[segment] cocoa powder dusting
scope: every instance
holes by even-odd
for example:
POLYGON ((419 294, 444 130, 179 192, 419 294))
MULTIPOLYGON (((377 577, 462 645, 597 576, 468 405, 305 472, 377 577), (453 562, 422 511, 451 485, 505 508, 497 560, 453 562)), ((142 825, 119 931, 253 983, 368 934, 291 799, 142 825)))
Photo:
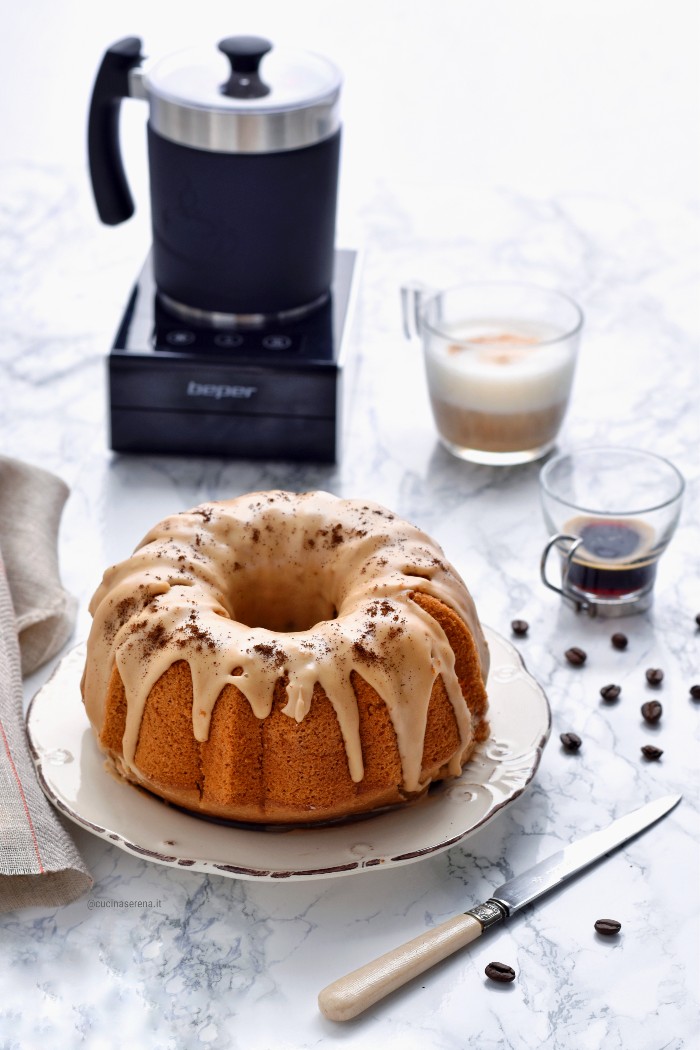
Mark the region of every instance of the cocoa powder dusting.
POLYGON ((197 508, 192 511, 193 514, 198 515, 202 517, 204 523, 207 524, 211 522, 213 511, 206 506, 202 506, 197 508))
MULTIPOLYGON (((169 638, 168 633, 163 622, 158 620, 142 637, 141 641, 144 657, 149 657, 159 650, 164 648, 169 638)), ((142 628, 146 626, 147 621, 143 621, 140 625, 133 626, 142 628)))
POLYGON ((176 644, 179 648, 183 648, 193 642, 198 643, 196 646, 197 651, 201 652, 206 647, 212 652, 216 651, 217 647, 216 641, 210 632, 203 628, 197 621, 197 614, 195 610, 192 610, 186 623, 177 629, 177 634, 181 636, 176 639, 176 644))
POLYGON ((253 646, 253 652, 257 655, 276 668, 281 668, 285 663, 287 659, 287 655, 284 650, 274 643, 259 643, 253 646))
POLYGON ((358 661, 367 665, 375 665, 381 662, 382 657, 370 650, 360 641, 353 642, 352 650, 355 657, 358 661))

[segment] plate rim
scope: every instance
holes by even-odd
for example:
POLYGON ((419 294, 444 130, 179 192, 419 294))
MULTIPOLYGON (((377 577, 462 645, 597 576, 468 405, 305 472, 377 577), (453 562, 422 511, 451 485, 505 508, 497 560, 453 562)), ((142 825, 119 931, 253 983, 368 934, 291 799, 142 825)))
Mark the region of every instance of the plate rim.
MULTIPOLYGON (((299 881, 348 875, 410 864, 448 850, 471 836, 519 798, 533 782, 541 763, 543 753, 552 730, 552 712, 548 697, 540 682, 528 670, 523 655, 509 640, 489 626, 482 624, 487 640, 497 639, 514 660, 514 666, 530 680, 543 704, 545 719, 538 738, 532 746, 532 763, 522 784, 505 798, 494 805, 468 828, 461 829, 450 837, 408 852, 378 857, 363 858, 339 864, 305 869, 279 869, 220 863, 213 860, 171 856, 129 839, 125 834, 94 823, 68 804, 44 773, 44 758, 37 748, 32 732, 32 720, 37 702, 64 668, 65 663, 85 650, 86 641, 79 643, 66 652, 45 682, 32 697, 26 711, 25 722, 27 741, 40 787, 51 803, 76 825, 133 856, 165 866, 251 881, 299 881)), ((149 792, 143 792, 152 800, 186 820, 201 824, 202 817, 170 805, 149 792)), ((253 834, 267 834, 263 828, 251 827, 253 834)), ((86 737, 100 754, 94 737, 90 734, 86 737)), ((301 827, 292 831, 303 834, 314 829, 301 827)), ((411 806, 393 812, 410 815, 411 806)), ((353 822, 343 826, 361 827, 362 822, 353 822)), ((232 831, 249 830, 232 827, 232 831)), ((90 725, 86 714, 85 727, 90 725)), ((486 747, 489 737, 480 747, 486 747)), ((138 786, 123 784, 133 789, 138 786)), ((478 758, 478 749, 473 758, 478 758)))

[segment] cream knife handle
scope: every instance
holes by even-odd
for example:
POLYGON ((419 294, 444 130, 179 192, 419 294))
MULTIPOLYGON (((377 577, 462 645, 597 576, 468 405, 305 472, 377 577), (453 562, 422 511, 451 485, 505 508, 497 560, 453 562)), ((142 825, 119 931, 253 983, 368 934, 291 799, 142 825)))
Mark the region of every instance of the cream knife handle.
POLYGON ((483 930, 482 923, 471 914, 463 914, 452 918, 332 983, 321 991, 318 998, 319 1008, 326 1018, 336 1021, 350 1020, 413 978, 479 937, 483 930))

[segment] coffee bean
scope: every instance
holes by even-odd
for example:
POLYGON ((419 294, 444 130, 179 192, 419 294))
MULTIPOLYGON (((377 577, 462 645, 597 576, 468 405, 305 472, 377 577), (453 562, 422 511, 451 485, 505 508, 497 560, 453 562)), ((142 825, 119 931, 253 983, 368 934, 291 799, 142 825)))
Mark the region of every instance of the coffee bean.
POLYGON ((641 712, 645 721, 652 724, 658 722, 661 717, 663 710, 661 703, 655 700, 652 700, 644 703, 641 707, 641 712))
POLYGON ((566 651, 564 655, 569 663, 575 666, 582 666, 585 662, 587 658, 587 655, 585 651, 578 647, 572 647, 566 651))
POLYGON ((568 732, 560 734, 560 740, 564 749, 571 752, 575 752, 579 750, 582 744, 581 738, 576 734, 572 732, 568 732))
POLYGON ((619 698, 621 691, 621 686, 614 684, 610 684, 600 688, 600 696, 607 702, 614 702, 619 698))
POLYGON ((614 648, 621 650, 626 649, 628 644, 628 638, 623 632, 616 632, 611 637, 611 642, 614 648))
POLYGON ((650 668, 645 671, 647 682, 656 687, 661 685, 664 677, 664 673, 662 669, 658 668, 650 668))
POLYGON ((659 760, 663 753, 662 750, 652 745, 646 745, 641 748, 642 753, 647 760, 652 761, 659 760))
POLYGON ((595 930, 599 933, 611 936, 619 933, 621 929, 621 924, 619 921, 612 919, 599 919, 594 924, 595 930))
POLYGON ((516 975, 514 969, 506 964, 494 961, 488 964, 485 968, 485 973, 488 978, 499 983, 509 983, 515 980, 516 975))
POLYGON ((698 613, 695 618, 696 625, 699 627, 700 627, 700 613, 698 613))
POLYGON ((690 696, 695 700, 700 700, 700 684, 693 684, 690 688, 690 696))
POLYGON ((526 635, 529 629, 529 623, 521 619, 516 619, 511 622, 511 628, 513 633, 518 636, 522 636, 526 635))

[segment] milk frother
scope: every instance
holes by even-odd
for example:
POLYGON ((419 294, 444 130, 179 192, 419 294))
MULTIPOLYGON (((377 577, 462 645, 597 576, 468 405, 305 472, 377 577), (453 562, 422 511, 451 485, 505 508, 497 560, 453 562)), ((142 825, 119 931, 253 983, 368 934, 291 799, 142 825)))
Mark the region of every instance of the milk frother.
POLYGON ((295 319, 313 311, 327 299, 333 278, 335 221, 341 131, 339 106, 342 75, 331 61, 320 55, 279 47, 261 37, 231 36, 207 47, 186 50, 151 62, 144 59, 141 39, 131 36, 112 45, 104 55, 94 85, 89 115, 88 150, 92 187, 99 216, 105 224, 119 224, 130 217, 134 208, 122 161, 119 142, 119 113, 122 100, 131 96, 149 104, 148 146, 153 245, 153 272, 160 300, 168 310, 194 323, 218 326, 266 324, 270 319, 295 319))

